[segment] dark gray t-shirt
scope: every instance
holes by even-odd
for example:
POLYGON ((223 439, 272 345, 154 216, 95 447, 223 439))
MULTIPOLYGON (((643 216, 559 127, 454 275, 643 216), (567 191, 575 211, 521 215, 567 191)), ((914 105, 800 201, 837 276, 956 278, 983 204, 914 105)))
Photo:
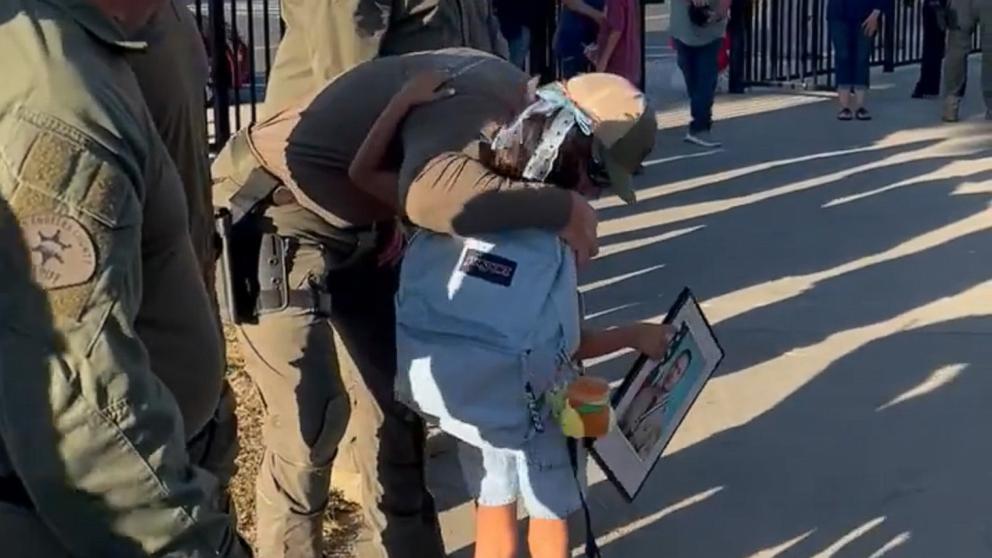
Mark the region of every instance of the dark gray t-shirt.
POLYGON ((265 167, 288 185, 302 205, 336 228, 362 226, 394 217, 394 210, 349 180, 347 169, 374 122, 409 78, 427 69, 445 69, 451 73, 455 96, 413 109, 402 125, 391 155, 399 176, 398 202, 416 224, 440 232, 450 232, 459 223, 488 228, 539 226, 551 229, 565 226, 571 201, 561 190, 502 179, 483 166, 471 153, 486 123, 507 121, 525 107, 527 75, 506 61, 471 49, 454 49, 393 57, 385 57, 363 64, 337 78, 316 96, 251 128, 251 143, 265 167), (513 196, 489 194, 518 189, 513 196))

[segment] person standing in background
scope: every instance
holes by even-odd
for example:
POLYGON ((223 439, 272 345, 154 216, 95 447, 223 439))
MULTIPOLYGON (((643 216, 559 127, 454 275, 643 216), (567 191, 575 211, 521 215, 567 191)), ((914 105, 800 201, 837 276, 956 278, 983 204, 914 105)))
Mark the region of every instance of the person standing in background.
POLYGON ((606 16, 604 12, 606 0, 563 0, 554 41, 554 49, 560 70, 562 79, 568 79, 591 69, 586 53, 586 48, 597 40, 600 26, 606 23, 606 16))
POLYGON ((587 52, 596 72, 620 75, 635 85, 641 83, 641 13, 636 0, 607 0, 605 22, 601 25, 596 45, 587 52))
MULTIPOLYGON (((913 98, 922 99, 940 97, 942 66, 946 48, 947 0, 922 0, 922 57, 920 69, 920 76, 912 94, 913 98)), ((914 1, 908 0, 907 6, 912 7, 914 1)))
MULTIPOLYGON (((183 185, 189 233, 203 284, 215 308, 214 285, 215 255, 206 113, 204 109, 204 100, 209 72, 206 51, 194 17, 183 0, 167 0, 136 37, 149 45, 146 51, 128 54, 127 58, 160 136, 178 172, 183 185)), ((198 368, 185 366, 157 367, 153 370, 176 397, 186 426, 187 447, 192 462, 213 473, 220 480, 222 507, 228 508, 227 487, 234 474, 238 444, 234 397, 224 377, 225 368, 222 358, 211 374, 203 374, 198 368), (199 394, 218 394, 218 400, 203 399, 199 394)), ((219 318, 215 309, 211 312, 216 324, 217 345, 222 348, 224 344, 219 318)), ((149 342, 148 349, 153 353, 171 351, 173 347, 167 344, 159 345, 149 342)), ((156 328, 155 324, 138 321, 138 330, 156 328)), ((168 297, 161 297, 162 304, 169 304, 168 297)))
POLYGON ((982 89, 986 107, 986 120, 992 120, 992 0, 950 0, 949 28, 944 71, 944 100, 943 121, 948 122, 957 122, 960 118, 960 105, 963 98, 967 73, 967 58, 972 48, 972 36, 980 25, 982 32, 982 89))
POLYGON ((525 71, 530 50, 532 31, 531 29, 535 19, 534 14, 535 9, 534 5, 522 0, 494 0, 494 11, 499 22, 500 29, 508 44, 509 61, 521 69, 525 71))
POLYGON ((864 107, 870 80, 870 59, 872 42, 879 28, 882 11, 881 0, 829 0, 827 14, 830 36, 835 52, 836 79, 840 109, 837 116, 838 120, 847 121, 855 119, 863 121, 871 120, 871 113, 864 107))
POLYGON ((315 93, 329 81, 344 72, 375 57, 454 47, 469 47, 508 58, 508 46, 500 33, 490 0, 426 0, 415 2, 396 0, 281 0, 281 14, 287 28, 278 48, 268 81, 262 119, 275 114, 309 94, 315 93))
POLYGON ((712 112, 718 80, 718 56, 726 29, 731 0, 672 0, 670 31, 674 39, 679 66, 684 76, 689 97, 692 119, 684 141, 705 148, 718 148, 722 144, 712 138, 712 112))

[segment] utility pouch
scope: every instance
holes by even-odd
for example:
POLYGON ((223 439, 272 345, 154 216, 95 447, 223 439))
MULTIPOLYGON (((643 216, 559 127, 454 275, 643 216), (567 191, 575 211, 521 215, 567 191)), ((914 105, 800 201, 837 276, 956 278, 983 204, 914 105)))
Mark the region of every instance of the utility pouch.
POLYGON ((259 287, 259 293, 256 307, 259 315, 282 311, 289 307, 290 303, 289 297, 287 259, 291 240, 271 233, 262 234, 258 257, 257 280, 259 287))

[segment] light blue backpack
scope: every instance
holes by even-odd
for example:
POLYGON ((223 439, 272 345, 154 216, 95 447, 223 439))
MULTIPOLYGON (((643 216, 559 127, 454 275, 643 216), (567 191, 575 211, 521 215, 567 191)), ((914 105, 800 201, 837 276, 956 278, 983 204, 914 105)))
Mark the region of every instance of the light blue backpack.
POLYGON ((477 447, 517 448, 547 424, 550 410, 544 396, 553 388, 571 379, 571 356, 577 351, 580 335, 580 320, 575 263, 572 252, 554 234, 534 229, 472 238, 461 238, 420 231, 413 236, 405 254, 396 301, 398 374, 395 387, 398 400, 438 423, 443 430, 477 447))

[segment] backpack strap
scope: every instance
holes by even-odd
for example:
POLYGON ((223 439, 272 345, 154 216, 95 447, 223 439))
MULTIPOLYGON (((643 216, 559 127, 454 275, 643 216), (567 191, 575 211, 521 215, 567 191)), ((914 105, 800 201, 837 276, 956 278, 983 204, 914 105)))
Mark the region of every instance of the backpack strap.
MULTIPOLYGON (((578 441, 574 438, 567 438, 568 451, 573 472, 576 481, 584 516, 585 526, 585 553, 587 558, 602 558, 602 556, 596 540, 592 526, 590 511, 580 477, 578 458, 578 441)), ((592 439, 583 439, 583 446, 586 450, 591 449, 592 439)))

